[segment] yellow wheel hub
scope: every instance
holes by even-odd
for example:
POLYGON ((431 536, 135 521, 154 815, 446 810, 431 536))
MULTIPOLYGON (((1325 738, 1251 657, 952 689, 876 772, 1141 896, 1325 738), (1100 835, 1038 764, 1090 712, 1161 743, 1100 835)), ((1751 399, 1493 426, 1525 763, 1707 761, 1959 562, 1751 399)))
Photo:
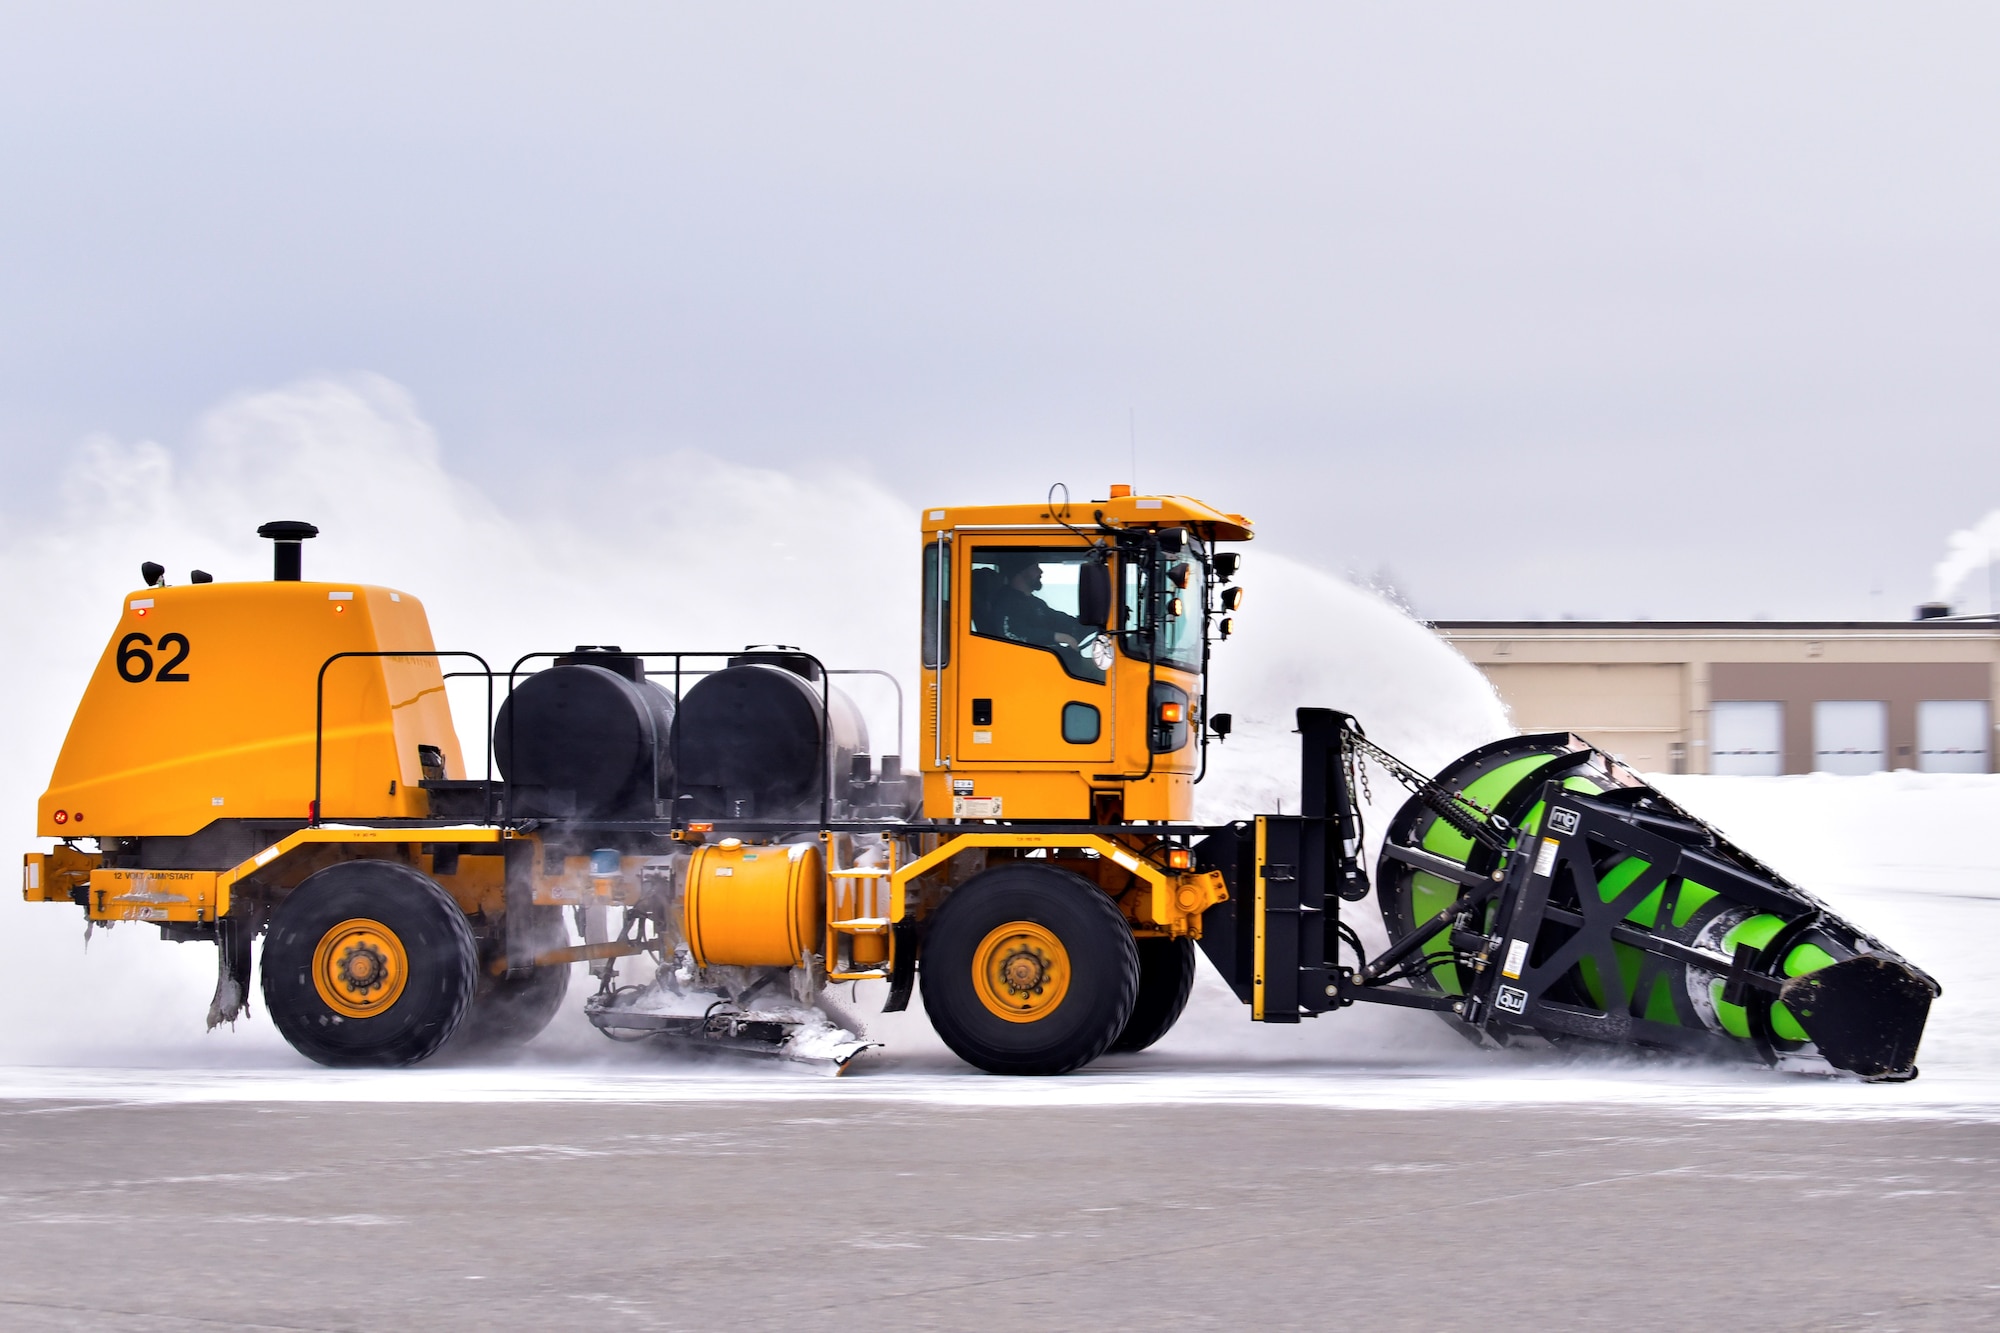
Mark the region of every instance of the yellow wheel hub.
POLYGON ((350 1018, 367 1018, 391 1009, 401 994, 409 976, 408 956, 397 934, 377 921, 356 918, 339 923, 324 934, 315 951, 311 975, 320 998, 337 1013, 350 1018))
POLYGON ((1032 922, 1018 921, 1005 924, 988 933, 976 950, 973 962, 974 985, 980 1000, 990 1012, 1008 1021, 1025 1023, 1041 1020, 1061 1005, 1071 977, 1070 959, 1060 940, 1047 928, 1032 922))

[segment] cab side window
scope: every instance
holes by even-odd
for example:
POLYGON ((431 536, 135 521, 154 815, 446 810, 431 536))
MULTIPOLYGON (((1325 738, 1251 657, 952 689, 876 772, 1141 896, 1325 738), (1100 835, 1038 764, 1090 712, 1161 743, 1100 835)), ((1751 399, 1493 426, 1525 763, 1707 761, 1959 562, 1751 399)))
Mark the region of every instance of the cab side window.
POLYGON ((925 546, 922 582, 922 664, 926 669, 949 666, 950 584, 950 547, 941 538, 925 546))
POLYGON ((1054 655, 1071 678, 1101 684, 1113 659, 1110 638, 1077 618, 1079 568, 1092 557, 1090 551, 1068 548, 988 547, 974 547, 970 554, 971 629, 975 636, 1006 641, 1054 655))

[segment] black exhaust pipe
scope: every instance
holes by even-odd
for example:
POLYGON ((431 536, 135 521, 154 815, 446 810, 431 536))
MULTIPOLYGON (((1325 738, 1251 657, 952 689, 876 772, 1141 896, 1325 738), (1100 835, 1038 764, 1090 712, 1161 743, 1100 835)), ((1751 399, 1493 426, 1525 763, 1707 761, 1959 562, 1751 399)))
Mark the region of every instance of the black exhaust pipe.
POLYGON ((274 541, 274 581, 302 581, 302 541, 318 536, 319 529, 314 525, 303 521, 287 520, 264 523, 257 531, 257 536, 274 541))

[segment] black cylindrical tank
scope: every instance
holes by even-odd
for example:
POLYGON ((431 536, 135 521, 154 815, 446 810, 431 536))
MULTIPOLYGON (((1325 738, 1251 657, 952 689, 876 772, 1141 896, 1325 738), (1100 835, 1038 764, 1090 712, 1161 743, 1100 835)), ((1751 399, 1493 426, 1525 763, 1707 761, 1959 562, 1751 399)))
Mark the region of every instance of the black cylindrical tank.
POLYGON ((800 654, 769 653, 735 656, 726 668, 705 677, 685 692, 677 717, 674 746, 687 813, 703 818, 816 819, 823 789, 840 805, 855 755, 868 753, 867 729, 860 711, 844 693, 829 688, 823 717, 817 670, 800 654))
POLYGON ((495 758, 511 789, 510 816, 646 820, 657 816, 656 798, 672 790, 672 757, 668 742, 676 711, 672 695, 646 679, 641 658, 607 652, 566 655, 557 664, 522 681, 502 704, 495 722, 495 758))

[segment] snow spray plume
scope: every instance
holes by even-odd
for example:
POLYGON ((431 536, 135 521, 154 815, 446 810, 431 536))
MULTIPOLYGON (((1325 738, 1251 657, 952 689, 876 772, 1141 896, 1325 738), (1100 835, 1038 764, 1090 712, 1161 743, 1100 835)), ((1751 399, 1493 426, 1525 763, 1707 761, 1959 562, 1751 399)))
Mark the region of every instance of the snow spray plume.
MULTIPOLYGON (((380 376, 313 379, 225 400, 197 421, 184 448, 92 437, 73 447, 61 489, 44 510, 0 535, 0 611, 35 647, 7 658, 0 743, 15 760, 0 776, 0 823, 17 849, 33 848, 33 812, 80 694, 142 559, 163 561, 174 583, 198 566, 225 580, 268 578, 269 549, 254 530, 272 518, 310 519, 323 533, 306 551, 306 577, 384 583, 422 598, 440 648, 474 648, 499 666, 526 651, 614 641, 630 648, 720 648, 777 640, 803 645, 831 664, 915 675, 919 561, 914 507, 855 473, 756 471, 685 451, 622 467, 598 486, 577 475, 552 488, 538 480, 532 509, 452 471, 408 392, 380 376)), ((1366 591, 1259 551, 1244 562, 1252 599, 1216 656, 1215 708, 1236 714, 1237 733, 1211 751, 1211 780, 1202 786, 1202 818, 1234 817, 1295 800, 1298 764, 1291 709, 1306 703, 1352 710, 1383 743, 1430 767, 1506 729, 1502 709, 1479 673, 1418 624, 1366 591)), ((81 948, 76 914, 13 899, 0 912, 15 945, 4 984, 16 1021, 0 1041, 0 1060, 191 1063, 295 1060, 260 1016, 233 1037, 203 1038, 202 1019, 215 976, 212 948, 167 948, 150 927, 127 925, 81 948)), ((483 691, 457 691, 453 699, 469 765, 479 763, 483 691)), ((894 723, 856 677, 853 689, 886 745, 894 723)))
MULTIPOLYGON (((1972 527, 1955 532, 1947 540, 1947 555, 1934 568, 1933 600, 1956 605, 1959 594, 1969 580, 1981 570, 1989 568, 2000 555, 2000 509, 1989 512, 1972 527)), ((1990 610, 2000 610, 2000 606, 1990 606, 1990 610)))

